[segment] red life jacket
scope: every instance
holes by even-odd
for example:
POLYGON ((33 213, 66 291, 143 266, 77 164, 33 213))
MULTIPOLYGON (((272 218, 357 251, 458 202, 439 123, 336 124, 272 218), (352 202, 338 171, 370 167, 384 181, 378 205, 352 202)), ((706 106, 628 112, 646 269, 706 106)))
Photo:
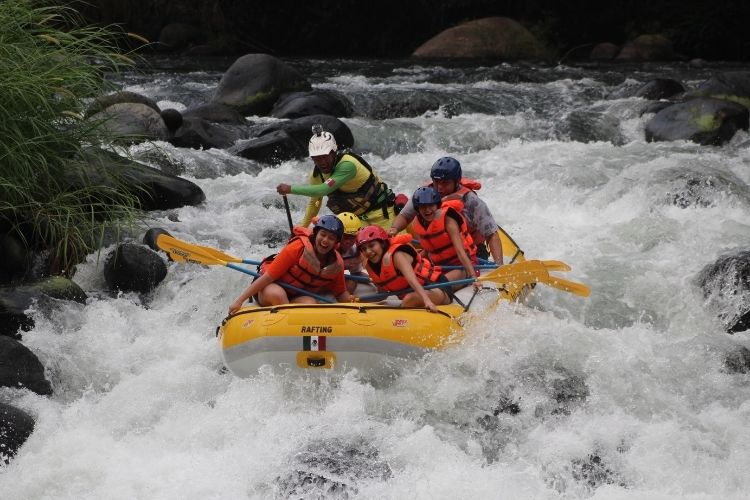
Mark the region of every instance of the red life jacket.
POLYGON ((462 212, 463 204, 460 200, 454 199, 448 200, 444 197, 441 204, 441 208, 435 213, 435 217, 425 228, 422 224, 421 217, 417 216, 412 223, 414 234, 420 241, 420 245, 428 254, 430 260, 439 265, 461 265, 457 252, 446 230, 446 218, 450 208, 460 217, 459 229, 464 249, 472 262, 476 262, 477 249, 473 239, 469 232, 466 219, 462 212))
POLYGON ((295 227, 293 231, 294 235, 290 240, 288 244, 296 240, 302 241, 304 248, 298 262, 291 266, 279 280, 307 291, 315 293, 330 289, 330 285, 344 272, 344 262, 338 251, 334 250, 335 261, 322 267, 315 252, 314 245, 311 239, 312 231, 305 228, 295 227))
MULTIPOLYGON (((442 202, 453 200, 459 200, 463 203, 467 194, 474 191, 478 191, 482 186, 481 182, 468 178, 460 178, 458 189, 454 192, 449 194, 441 198, 442 202)), ((480 245, 486 240, 485 236, 475 228, 469 228, 472 237, 475 245, 480 245)), ((433 186, 433 183, 429 183, 428 186, 433 186)), ((468 217, 464 216, 467 221, 468 226, 468 217)), ((461 211, 463 216, 463 205, 461 211)))
MULTIPOLYGON (((384 253, 380 263, 380 269, 379 273, 375 270, 367 260, 363 258, 366 270, 374 284, 380 289, 388 291, 396 291, 411 287, 406 279, 396 268, 393 261, 393 254, 401 247, 409 244, 412 238, 410 234, 402 234, 389 239, 389 247, 384 253)), ((433 265, 428 259, 423 258, 415 251, 416 256, 414 257, 413 268, 418 281, 422 285, 436 282, 439 278, 441 274, 441 269, 437 266, 433 265)), ((401 294, 398 298, 402 298, 406 294, 401 294)))

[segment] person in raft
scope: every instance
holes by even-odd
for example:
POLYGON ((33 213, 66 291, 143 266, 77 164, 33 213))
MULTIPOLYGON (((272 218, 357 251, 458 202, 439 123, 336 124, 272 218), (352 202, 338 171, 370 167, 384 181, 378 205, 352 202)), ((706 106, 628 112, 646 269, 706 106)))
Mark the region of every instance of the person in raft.
POLYGON ((323 215, 317 222, 312 230, 298 227, 294 229, 294 235, 287 244, 277 255, 264 259, 260 270, 261 274, 229 307, 229 315, 234 314, 251 297, 256 297, 257 302, 262 306, 278 305, 290 303, 317 303, 315 298, 282 287, 276 281, 283 282, 315 294, 331 292, 339 302, 347 302, 351 300, 344 278, 344 264, 341 256, 336 249, 343 236, 344 227, 341 221, 334 215, 323 215))
MULTIPOLYGON (((485 241, 496 265, 503 265, 503 253, 500 238, 497 233, 498 226, 485 202, 479 198, 476 191, 482 187, 480 182, 462 177, 462 168, 459 161, 451 157, 441 157, 432 166, 430 175, 432 180, 431 186, 435 188, 443 201, 458 200, 463 204, 462 212, 467 222, 469 231, 478 250, 478 256, 485 258, 485 241)), ((408 202, 394 219, 391 227, 388 232, 392 236, 404 230, 417 214, 416 210, 412 203, 408 202)))
MULTIPOLYGON (((345 269, 350 275, 359 276, 368 276, 364 270, 362 264, 356 245, 356 237, 363 225, 361 220, 357 216, 350 212, 344 212, 337 215, 337 217, 343 224, 343 236, 339 247, 339 251, 343 260, 345 269)), ((347 288, 350 293, 353 293, 357 286, 357 282, 353 280, 347 280, 347 288)))
POLYGON ((432 312, 437 312, 437 305, 449 304, 451 300, 449 293, 439 288, 424 290, 423 285, 446 281, 446 277, 442 275, 441 269, 422 256, 410 243, 412 236, 408 234, 402 234, 389 238, 387 233, 382 227, 373 225, 361 229, 357 236, 357 246, 368 274, 375 285, 381 290, 392 292, 410 288, 414 291, 403 293, 397 296, 402 299, 401 308, 416 308, 423 307, 432 312))
POLYGON ((439 266, 462 266, 446 273, 446 279, 451 280, 462 279, 476 276, 474 266, 477 262, 477 248, 469 232, 467 223, 462 213, 463 204, 459 201, 454 199, 443 202, 437 190, 432 187, 419 187, 412 196, 412 203, 418 214, 412 222, 412 234, 419 240, 421 248, 431 262, 439 266))
POLYGON ((335 214, 351 212, 368 223, 389 227, 395 216, 393 208, 395 195, 373 170, 371 166, 360 156, 348 150, 339 151, 334 137, 329 131, 324 131, 321 125, 313 125, 313 134, 309 142, 309 154, 315 165, 307 185, 291 185, 283 183, 275 187, 280 195, 294 194, 312 197, 300 225, 306 228, 320 209, 323 196, 327 196, 327 207, 335 214))

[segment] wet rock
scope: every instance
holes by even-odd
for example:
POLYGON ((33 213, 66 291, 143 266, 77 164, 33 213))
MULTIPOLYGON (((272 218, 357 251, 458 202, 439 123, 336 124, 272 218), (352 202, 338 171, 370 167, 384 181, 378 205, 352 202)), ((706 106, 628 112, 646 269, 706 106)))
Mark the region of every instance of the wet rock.
POLYGON ((663 35, 657 34, 652 35, 641 35, 625 44, 617 56, 616 60, 646 60, 650 61, 661 60, 672 60, 676 58, 671 40, 663 35))
POLYGON ((605 43, 600 43, 594 46, 589 55, 589 59, 594 60, 611 60, 616 57, 620 50, 620 46, 607 42, 603 42, 605 43))
POLYGON ((238 125, 227 123, 216 123, 194 116, 183 116, 183 120, 180 126, 169 139, 170 143, 178 147, 186 147, 196 149, 209 149, 213 148, 224 149, 231 147, 238 141, 247 138, 248 134, 246 125, 238 125))
POLYGON ((346 96, 338 92, 322 89, 315 89, 305 92, 296 92, 282 95, 275 104, 270 115, 279 118, 296 118, 313 115, 328 115, 338 117, 350 117, 352 114, 352 104, 346 96))
POLYGON ((682 208, 695 207, 709 207, 714 206, 720 201, 732 196, 750 207, 750 188, 740 179, 730 173, 707 167, 699 168, 686 166, 685 167, 662 169, 653 175, 652 189, 657 191, 657 196, 664 197, 665 202, 682 208))
POLYGON ((683 85, 675 80, 666 78, 657 78, 647 82, 635 92, 635 96, 651 100, 667 99, 678 94, 682 93, 686 90, 683 85))
MULTIPOLYGON (((750 349, 743 346, 741 346, 728 354, 725 359, 725 368, 731 373, 745 374, 750 372, 750 349)), ((750 327, 750 325, 746 326, 750 327)))
POLYGON ((747 330, 750 326, 750 250, 742 250, 737 252, 721 256, 717 261, 703 268, 696 278, 696 283, 701 289, 709 309, 715 312, 729 334, 747 330))
POLYGON ((25 346, 17 340, 0 335, 0 387, 21 388, 26 388, 40 395, 52 395, 52 388, 50 382, 44 377, 44 367, 36 356, 25 346))
POLYGON ((85 116, 89 117, 100 112, 109 107, 116 104, 127 103, 137 103, 145 105, 158 113, 162 112, 156 102, 151 98, 129 91, 119 91, 98 97, 92 102, 85 112, 85 116))
POLYGON ((102 121, 104 129, 110 134, 116 137, 118 142, 129 143, 137 143, 149 140, 166 140, 169 136, 169 131, 159 112, 144 104, 136 103, 119 103, 110 106, 90 117, 91 121, 102 121))
POLYGON ((730 101, 710 98, 695 98, 684 102, 673 104, 658 112, 647 124, 645 130, 645 137, 648 142, 659 141, 688 140, 705 145, 720 145, 730 140, 739 129, 747 130, 750 119, 748 108, 730 101))
POLYGON ((286 243, 290 237, 290 233, 288 228, 267 228, 263 230, 262 237, 262 242, 268 245, 269 249, 270 248, 276 247, 283 243, 286 243))
POLYGON ((277 99, 284 93, 297 91, 310 90, 311 86, 301 73, 286 63, 272 56, 265 54, 247 54, 237 59, 224 74, 220 81, 212 101, 228 105, 244 115, 266 115, 272 108, 277 99))
POLYGON ((546 55, 543 47, 531 33, 514 20, 503 17, 490 17, 467 22, 446 30, 440 33, 423 44, 415 50, 412 56, 419 58, 479 58, 513 60, 522 59, 542 59, 546 55))
POLYGON ((16 237, 11 234, 0 234, 0 284, 13 282, 22 279, 28 271, 31 259, 31 255, 25 245, 16 237))
POLYGON ((8 336, 16 338, 20 338, 19 330, 28 331, 34 326, 33 319, 24 312, 36 301, 46 302, 42 299, 70 300, 85 304, 87 296, 79 286, 69 279, 59 276, 55 276, 15 285, 8 285, 0 287, 0 336, 8 336))
POLYGON ((164 235, 171 236, 171 234, 165 230, 161 228, 150 228, 145 232, 143 239, 143 243, 153 250, 157 252, 161 251, 160 247, 157 244, 157 240, 159 235, 164 235))
POLYGON ((644 114, 654 114, 672 105, 674 102, 666 101, 655 101, 650 103, 645 107, 644 107, 640 114, 641 116, 644 114))
POLYGON ((331 132, 335 138, 339 149, 351 148, 354 144, 354 139, 349 127, 336 117, 327 115, 312 115, 270 124, 262 127, 258 130, 257 135, 260 136, 271 133, 278 130, 283 130, 289 134, 304 150, 304 157, 308 156, 308 143, 312 134, 311 130, 313 125, 318 124, 322 125, 324 130, 331 132))
POLYGON ((8 464, 33 431, 35 426, 35 421, 29 414, 15 407, 4 403, 0 403, 0 463, 8 464))
POLYGON ((249 159, 268 164, 278 164, 293 159, 307 157, 307 150, 300 145, 289 133, 284 130, 277 130, 261 136, 245 140, 238 141, 236 145, 230 148, 229 152, 243 158, 249 159))
POLYGON ((385 119, 401 117, 415 117, 420 116, 429 111, 435 111, 439 109, 441 105, 441 101, 439 97, 435 95, 420 92, 420 93, 408 95, 402 94, 395 94, 382 96, 377 104, 375 104, 369 114, 372 118, 379 119, 385 119))
POLYGON ((239 125, 246 125, 247 121, 244 116, 235 109, 230 106, 216 102, 211 102, 187 110, 182 113, 183 117, 194 118, 199 118, 209 122, 239 125))
POLYGON ((363 440, 348 441, 335 438, 313 442, 294 456, 295 467, 286 474, 276 478, 276 483, 279 488, 280 498, 349 498, 357 495, 357 481, 384 481, 390 478, 392 473, 388 464, 379 458, 379 450, 363 440))
POLYGON ((111 289, 132 292, 147 293, 151 291, 166 277, 167 271, 165 263, 158 254, 145 246, 129 243, 119 245, 108 257, 104 266, 104 277, 111 289))
MULTIPOLYGON (((114 152, 96 148, 86 148, 83 153, 83 160, 93 167, 87 171, 86 179, 89 184, 93 184, 115 186, 114 180, 106 176, 102 171, 121 177, 123 181, 129 185, 132 193, 139 199, 141 206, 144 210, 163 210, 181 207, 187 205, 197 205, 205 201, 205 194, 197 185, 190 181, 168 174, 134 161, 122 157, 114 152)), ((73 188, 80 187, 82 180, 78 178, 72 178, 67 180, 73 188)))
POLYGON ((182 125, 183 121, 183 116, 178 110, 171 108, 162 110, 160 114, 168 130, 172 133, 178 129, 182 125))
POLYGON ((698 86, 694 91, 688 94, 692 96, 712 97, 712 98, 728 100, 750 108, 750 71, 735 71, 716 74, 698 86))

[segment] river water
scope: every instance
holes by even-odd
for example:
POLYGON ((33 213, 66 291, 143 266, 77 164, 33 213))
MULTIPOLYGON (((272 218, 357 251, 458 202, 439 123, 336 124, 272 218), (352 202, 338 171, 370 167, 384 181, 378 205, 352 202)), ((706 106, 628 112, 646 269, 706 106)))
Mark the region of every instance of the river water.
MULTIPOLYGON (((693 282, 697 273, 725 252, 750 247, 750 136, 741 131, 724 147, 707 147, 685 142, 645 143, 646 101, 629 96, 645 82, 656 77, 676 78, 690 88, 729 64, 694 68, 684 64, 593 67, 514 65, 436 66, 408 61, 292 60, 316 87, 344 92, 354 103, 355 117, 342 120, 353 130, 356 146, 397 192, 412 193, 436 158, 450 153, 463 163, 465 175, 482 180, 481 196, 530 258, 565 260, 574 269, 565 276, 592 286, 592 296, 585 299, 541 285, 528 306, 504 304, 489 316, 473 318, 464 344, 414 363, 391 381, 365 381, 353 373, 322 377, 282 376, 269 371, 243 380, 224 372, 214 333, 229 304, 247 284, 246 276, 225 268, 170 264, 168 276, 150 296, 107 293, 97 254, 80 266, 74 280, 91 296, 88 305, 64 304, 51 315, 34 311, 37 326, 23 340, 44 362, 55 391, 50 399, 6 388, 2 398, 35 415, 38 426, 12 463, 0 470, 0 498, 182 499, 225 498, 603 498, 746 498, 750 485, 750 376, 727 372, 724 357, 739 345, 750 346, 750 333, 727 334, 693 282), (383 114, 395 98, 404 106, 435 98, 442 107, 410 117, 383 114)), ((273 186, 281 182, 304 182, 311 167, 310 161, 292 161, 266 168, 220 151, 185 150, 157 144, 182 175, 200 185, 208 198, 204 205, 152 214, 151 226, 167 228, 174 236, 254 259, 270 253, 267 236, 287 226, 273 186)), ((155 98, 161 106, 182 109, 207 101, 231 61, 161 61, 149 69, 120 78, 123 87, 155 98)), ((295 219, 301 216, 306 199, 291 197, 295 219)), ((140 145, 130 151, 142 155, 152 147, 140 145)))

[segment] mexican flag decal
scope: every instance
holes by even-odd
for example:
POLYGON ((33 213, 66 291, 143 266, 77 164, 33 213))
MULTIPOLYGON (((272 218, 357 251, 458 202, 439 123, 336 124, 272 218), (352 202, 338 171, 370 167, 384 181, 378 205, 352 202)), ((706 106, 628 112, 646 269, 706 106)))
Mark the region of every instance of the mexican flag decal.
POLYGON ((326 336, 303 336, 303 351, 326 351, 326 336))

